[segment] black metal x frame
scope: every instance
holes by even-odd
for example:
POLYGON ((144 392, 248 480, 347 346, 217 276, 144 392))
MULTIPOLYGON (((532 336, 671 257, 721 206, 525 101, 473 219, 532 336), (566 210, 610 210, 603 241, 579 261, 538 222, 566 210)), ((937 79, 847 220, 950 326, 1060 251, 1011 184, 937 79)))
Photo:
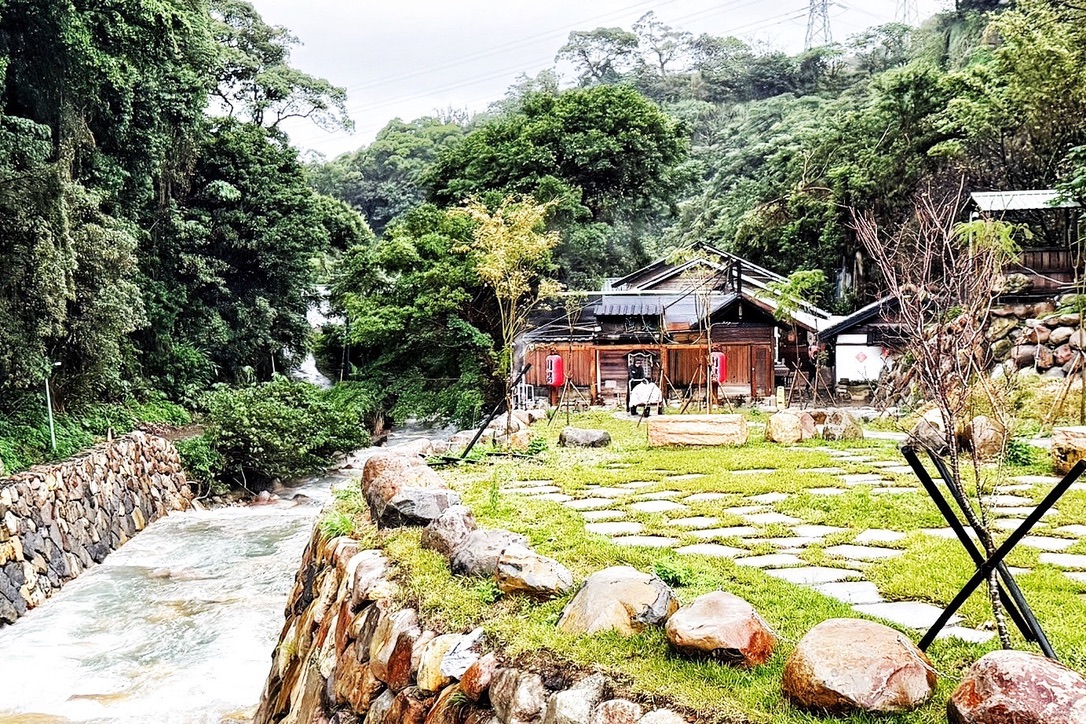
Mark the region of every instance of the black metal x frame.
MULTIPOLYGON (((952 617, 994 569, 1001 580, 999 594, 1003 607, 1026 639, 1037 644, 1047 658, 1057 659, 1054 650, 1004 561, 1008 554, 1086 470, 1086 461, 1079 461, 987 560, 969 535, 968 531, 922 463, 916 448, 906 445, 900 450, 917 477, 977 567, 977 570, 920 641, 919 649, 926 650, 952 617)), ((928 454, 944 482, 951 479, 944 460, 929 450, 928 454)), ((963 513, 968 503, 954 486, 947 483, 946 487, 963 513)))

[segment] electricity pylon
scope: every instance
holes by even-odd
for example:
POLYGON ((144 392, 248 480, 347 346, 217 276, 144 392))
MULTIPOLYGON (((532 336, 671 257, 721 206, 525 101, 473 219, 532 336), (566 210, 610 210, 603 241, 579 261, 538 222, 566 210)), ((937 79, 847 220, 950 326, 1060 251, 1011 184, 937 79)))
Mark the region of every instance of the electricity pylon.
POLYGON ((809 50, 816 47, 828 46, 833 43, 828 10, 829 0, 809 0, 809 11, 808 24, 805 43, 805 48, 809 50))
POLYGON ((898 0, 895 16, 896 22, 911 26, 916 26, 920 24, 920 14, 917 0, 898 0))

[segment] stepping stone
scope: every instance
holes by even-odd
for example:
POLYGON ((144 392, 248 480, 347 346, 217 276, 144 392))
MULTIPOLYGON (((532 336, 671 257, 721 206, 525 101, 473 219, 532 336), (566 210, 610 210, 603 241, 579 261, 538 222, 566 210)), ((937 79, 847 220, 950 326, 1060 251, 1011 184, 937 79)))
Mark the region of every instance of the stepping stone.
POLYGON ((870 561, 881 560, 898 557, 902 555, 903 551, 895 549, 873 547, 857 545, 839 545, 824 549, 827 554, 852 560, 859 561, 870 561))
POLYGON ((597 521, 618 518, 623 518, 627 515, 625 511, 609 509, 597 510, 582 511, 581 514, 586 521, 597 521))
POLYGON ((683 474, 681 475, 671 475, 666 477, 666 480, 675 481, 683 481, 699 479, 705 477, 705 474, 683 474))
POLYGON ((844 531, 847 529, 833 526, 817 525, 811 525, 798 525, 791 528, 792 532, 797 536, 802 537, 822 538, 830 534, 844 531))
POLYGON ((637 500, 662 500, 676 497, 682 494, 678 491, 666 490, 664 491, 660 491, 641 494, 636 496, 637 500))
POLYGON ((637 490, 653 486, 659 483, 656 481, 632 481, 618 485, 617 487, 628 490, 637 490))
POLYGON ((906 538, 906 534, 901 532, 882 529, 868 529, 856 537, 853 542, 857 544, 884 543, 891 543, 898 542, 906 538))
POLYGON ((1010 479, 1018 483, 1033 485, 1042 485, 1051 487, 1060 482, 1061 478, 1052 476, 1034 475, 1013 476, 1010 479))
POLYGON ((1052 553, 1041 553, 1038 560, 1042 564, 1050 564, 1062 568, 1080 570, 1086 569, 1086 555, 1078 554, 1052 553))
POLYGON ((754 506, 745 506, 725 508, 723 512, 733 515, 740 516, 744 516, 754 513, 770 512, 767 506, 756 505, 754 506))
POLYGON ((1065 571, 1064 574, 1065 577, 1077 583, 1086 583, 1086 572, 1065 571))
POLYGON ((506 483, 506 487, 531 487, 548 486, 553 484, 554 480, 513 480, 506 483))
POLYGON ((871 484, 882 483, 886 481, 884 477, 875 473, 860 473, 858 474, 848 474, 839 476, 840 480, 849 486, 865 484, 871 484))
POLYGON ((738 560, 737 563, 740 565, 758 568, 779 568, 802 565, 803 561, 795 555, 780 553, 750 557, 738 560))
MULTIPOLYGON (((991 521, 991 525, 994 529, 1004 531, 1013 531, 1020 527, 1022 520, 1019 518, 1002 518, 991 521)), ((1033 526, 1032 530, 1036 530, 1040 528, 1045 528, 1049 525, 1041 520, 1033 526)))
POLYGON ((746 499, 757 504, 769 505, 786 500, 791 496, 783 493, 767 493, 765 494, 749 497, 746 499))
MULTIPOLYGON (((932 626, 943 612, 942 608, 923 602, 903 601, 853 605, 853 609, 864 614, 885 619, 903 627, 920 630, 927 630, 932 626)), ((949 619, 948 624, 956 623, 962 620, 962 616, 954 615, 949 619)))
POLYGON ((836 582, 826 583, 815 586, 816 591, 847 604, 869 604, 880 603, 884 601, 875 584, 864 581, 858 582, 836 582))
POLYGON ((763 543, 768 543, 776 547, 786 549, 794 549, 798 550, 822 542, 823 539, 810 537, 787 537, 783 538, 745 539, 744 542, 752 545, 757 545, 763 543))
MULTIPOLYGON (((898 475, 914 475, 913 469, 908 465, 896 465, 882 468, 883 472, 898 475)), ((930 471, 928 472, 935 478, 934 472, 930 471)))
POLYGON ((1077 543, 1077 541, 1071 539, 1042 536, 1027 535, 1021 539, 1020 544, 1026 546, 1046 551, 1063 551, 1077 543))
POLYGON ((803 468, 797 469, 797 473, 831 474, 834 475, 839 475, 846 474, 847 470, 837 467, 816 467, 812 468, 803 468))
POLYGON ((742 516, 746 521, 755 525, 765 525, 780 524, 789 525, 802 522, 800 519, 780 513, 774 512, 748 514, 742 516))
POLYGON ((767 574, 794 584, 812 586, 832 582, 843 581, 849 578, 858 578, 863 576, 860 571, 848 569, 817 566, 805 566, 807 567, 766 570, 767 574))
POLYGON ((819 488, 811 488, 806 490, 807 494, 822 496, 837 496, 846 493, 847 491, 843 489, 834 487, 823 487, 819 488))
POLYGON ((995 487, 995 492, 998 494, 1010 494, 1032 490, 1036 486, 1029 484, 1017 484, 1015 485, 1004 485, 995 487))
POLYGON ((1012 495, 991 495, 983 497, 983 501, 993 507, 1004 507, 1027 506, 1032 506, 1034 501, 1030 498, 1012 495))
POLYGON ((697 516, 693 517, 683 518, 671 520, 667 524, 674 526, 691 529, 705 529, 710 528, 720 522, 716 517, 697 516))
MULTIPOLYGON (((1034 512, 1034 506, 1023 506, 1021 507, 995 507, 991 509, 992 515, 999 517, 1024 518, 1034 512)), ((1049 517, 1058 513, 1057 509, 1049 509, 1042 514, 1041 518, 1049 517)))
POLYGON ((745 536, 752 536, 756 535, 760 532, 757 528, 746 526, 732 526, 734 527, 706 529, 691 531, 690 535, 700 539, 725 538, 741 538, 745 536))
POLYGON ((559 493, 550 493, 542 495, 536 496, 536 500, 542 500, 551 502, 564 503, 573 500, 573 497, 567 494, 559 493))
POLYGON ((530 487, 514 488, 508 491, 512 494, 523 496, 531 496, 552 493, 557 493, 561 492, 561 488, 552 485, 550 486, 530 487))
POLYGON ((593 495, 599 497, 614 498, 618 498, 630 495, 632 494, 630 490, 620 488, 602 487, 598 488, 594 487, 586 490, 593 495))
POLYGON ((630 535, 635 535, 641 533, 643 529, 643 525, 636 522, 603 522, 599 523, 592 523, 585 525, 586 532, 607 536, 630 535))
POLYGON ((685 546, 675 549, 678 554, 701 555, 713 557, 735 558, 744 555, 748 551, 728 546, 711 543, 699 543, 685 546))
POLYGON ((573 500, 563 503, 568 507, 575 510, 586 510, 603 509, 613 504, 612 500, 604 498, 589 498, 585 499, 573 500))
POLYGON ((632 504, 628 507, 632 511, 642 513, 662 513, 687 509, 687 506, 674 502, 666 500, 648 500, 632 504))
POLYGON ((965 641, 969 643, 985 643, 991 640, 996 636, 995 632, 977 630, 972 628, 957 626, 948 626, 938 633, 936 639, 954 638, 965 641))
POLYGON ((745 469, 743 470, 735 470, 729 471, 735 475, 765 475, 777 472, 777 469, 745 469))
POLYGON ((678 541, 677 539, 658 536, 633 536, 616 537, 611 539, 612 543, 622 546, 636 546, 656 548, 669 548, 675 545, 678 541))
POLYGON ((708 492, 704 493, 699 493, 691 495, 683 499, 683 501, 688 503, 711 502, 735 497, 734 494, 715 492, 708 492))
POLYGON ((1086 537, 1086 525, 1081 525, 1075 524, 1073 525, 1068 525, 1059 527, 1055 529, 1055 532, 1060 533, 1068 534, 1079 538, 1086 537))

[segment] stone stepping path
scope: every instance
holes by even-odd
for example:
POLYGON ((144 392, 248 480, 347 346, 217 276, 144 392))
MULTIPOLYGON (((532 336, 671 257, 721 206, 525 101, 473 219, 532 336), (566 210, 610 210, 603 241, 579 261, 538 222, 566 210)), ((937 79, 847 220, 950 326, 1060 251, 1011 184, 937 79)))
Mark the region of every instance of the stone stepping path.
POLYGON ((816 538, 820 539, 826 536, 834 533, 843 532, 848 529, 832 526, 806 524, 793 526, 791 529, 795 536, 816 538))
POLYGON ((1067 525, 1056 528, 1054 532, 1066 534, 1080 538, 1086 537, 1086 525, 1067 525))
POLYGON ((613 504, 612 500, 605 498, 585 498, 587 499, 571 500, 563 503, 565 506, 578 511, 600 509, 607 508, 613 504))
POLYGON ((886 478, 876 473, 859 473, 855 474, 846 474, 837 477, 846 485, 851 486, 866 484, 881 484, 887 482, 886 478))
POLYGON ((699 543, 685 546, 676 549, 676 552, 685 555, 700 555, 714 557, 735 558, 747 554, 748 551, 724 545, 711 543, 699 543))
POLYGON ((656 481, 633 481, 625 483, 616 486, 629 491, 638 490, 660 484, 656 481))
POLYGON ((606 536, 635 535, 643 532, 643 524, 635 522, 601 522, 597 523, 589 523, 584 526, 587 532, 606 536))
POLYGON ((778 553, 780 554, 772 554, 756 556, 741 559, 736 561, 738 565, 760 568, 769 568, 778 569, 790 566, 802 566, 803 562, 800 558, 792 554, 778 553))
POLYGON ((628 536, 613 537, 611 540, 613 544, 624 546, 636 546, 656 548, 672 548, 678 543, 678 539, 659 536, 643 536, 632 535, 628 536))
POLYGON ((746 498, 751 502, 763 505, 769 505, 789 499, 791 497, 789 494, 779 493, 768 493, 754 496, 746 498))
POLYGON ((1041 553, 1038 560, 1042 564, 1049 564, 1061 568, 1077 570, 1086 570, 1086 555, 1078 554, 1052 553, 1041 553))
POLYGON ((548 493, 542 495, 536 496, 536 499, 559 503, 564 503, 573 500, 573 497, 569 495, 561 493, 548 493))
POLYGON ((825 549, 825 553, 852 561, 876 561, 903 556, 903 551, 890 548, 881 548, 858 545, 845 544, 830 547, 825 549))
POLYGON ((984 631, 960 626, 947 626, 936 635, 936 639, 955 638, 971 643, 985 643, 991 640, 996 636, 995 632, 984 631))
POLYGON ((1005 494, 996 494, 982 497, 984 502, 993 507, 1001 507, 1032 506, 1033 502, 1031 498, 1005 494))
POLYGON ((884 601, 875 584, 866 581, 852 582, 843 581, 819 584, 813 587, 818 591, 830 597, 847 604, 871 604, 880 603, 884 601))
MULTIPOLYGON (((1013 531, 1020 527, 1022 520, 1017 518, 1004 518, 994 520, 991 525, 994 529, 1004 531, 1013 531)), ((1032 530, 1042 529, 1048 526, 1047 522, 1040 521, 1033 526, 1032 530)))
POLYGON ((632 491, 628 489, 607 487, 590 487, 585 490, 595 497, 619 498, 631 495, 632 491))
POLYGON ((797 550, 816 544, 821 543, 823 539, 810 537, 788 537, 786 538, 743 539, 743 542, 751 545, 757 545, 763 543, 768 543, 782 549, 797 550))
POLYGON ((744 506, 725 508, 723 512, 736 516, 743 516, 756 513, 770 512, 769 507, 762 505, 755 505, 751 506, 744 506))
POLYGON ((691 529, 707 529, 711 528, 719 523, 719 519, 714 517, 700 516, 675 519, 668 521, 668 525, 691 529))
POLYGON ((636 500, 660 500, 674 498, 683 494, 679 491, 669 490, 661 491, 640 494, 636 496, 636 500))
POLYGON ((816 467, 812 468, 803 468, 797 469, 797 473, 829 474, 832 475, 842 475, 848 473, 845 469, 837 467, 816 467))
POLYGON ((687 509, 686 505, 667 500, 647 500, 631 504, 628 509, 634 512, 651 514, 672 512, 687 509))
POLYGON ((863 532, 854 539, 854 543, 863 545, 873 543, 894 543, 906 539, 906 534, 902 532, 880 529, 868 529, 863 532))
POLYGON ((1057 538, 1042 536, 1029 535, 1022 538, 1020 545, 1039 549, 1044 551, 1055 552, 1063 551, 1074 545, 1077 541, 1065 538, 1057 538))
POLYGON ((689 503, 712 502, 731 498, 735 497, 735 494, 711 492, 693 494, 683 499, 683 502, 689 503))
POLYGON ((604 510, 589 510, 580 512, 582 516, 586 521, 598 521, 619 518, 624 518, 628 515, 625 511, 612 509, 606 509, 604 510))
POLYGON ((862 578, 862 573, 856 570, 818 566, 808 566, 806 567, 777 569, 765 571, 769 575, 798 585, 815 586, 826 583, 843 581, 850 578, 862 578))
MULTIPOLYGON (((853 609, 864 614, 884 619, 903 627, 919 630, 927 630, 935 623, 943 612, 942 608, 928 603, 911 601, 889 602, 865 604, 854 604, 853 609)), ((950 618, 948 625, 962 621, 961 616, 955 615, 950 618)))
POLYGON ((802 522, 800 519, 777 512, 766 512, 764 513, 753 513, 740 516, 748 522, 757 525, 765 525, 780 524, 789 525, 802 522))
POLYGON ((742 538, 746 536, 755 536, 760 533, 760 529, 748 526, 734 526, 726 528, 714 528, 691 531, 690 533, 693 537, 704 539, 721 538, 742 538))
MULTIPOLYGON (((1031 514, 1034 510, 1034 506, 1030 506, 1012 507, 994 507, 990 510, 994 516, 1003 517, 1024 518, 1031 514)), ((1050 517, 1058 513, 1057 509, 1051 508, 1042 514, 1041 518, 1050 517)))

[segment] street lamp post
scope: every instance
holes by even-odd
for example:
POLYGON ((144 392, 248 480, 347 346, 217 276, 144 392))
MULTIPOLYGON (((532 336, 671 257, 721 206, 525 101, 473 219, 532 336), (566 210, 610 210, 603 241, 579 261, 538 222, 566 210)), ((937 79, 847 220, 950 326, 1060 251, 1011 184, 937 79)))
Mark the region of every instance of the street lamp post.
POLYGON ((45 380, 46 403, 52 450, 55 453, 57 449, 54 420, 51 398, 50 379, 53 368, 60 366, 61 362, 54 362, 48 371, 45 380))

